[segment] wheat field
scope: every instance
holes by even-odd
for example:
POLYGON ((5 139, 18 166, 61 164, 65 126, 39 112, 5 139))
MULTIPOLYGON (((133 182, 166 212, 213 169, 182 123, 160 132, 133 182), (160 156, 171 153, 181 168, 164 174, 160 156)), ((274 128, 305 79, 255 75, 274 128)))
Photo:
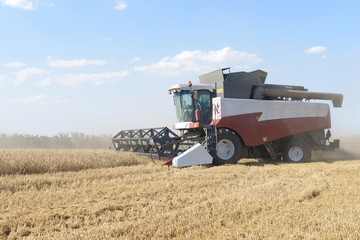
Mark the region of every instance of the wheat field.
POLYGON ((238 164, 214 167, 198 166, 179 169, 155 164, 149 158, 130 154, 120 153, 108 150, 0 150, 0 239, 193 239, 360 239, 360 160, 349 160, 340 158, 316 160, 308 163, 294 164, 279 162, 263 162, 253 159, 243 159, 238 164))

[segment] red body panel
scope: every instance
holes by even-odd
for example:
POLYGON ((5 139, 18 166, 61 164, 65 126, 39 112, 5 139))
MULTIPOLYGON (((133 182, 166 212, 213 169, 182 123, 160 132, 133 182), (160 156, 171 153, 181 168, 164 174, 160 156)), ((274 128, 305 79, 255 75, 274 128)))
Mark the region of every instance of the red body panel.
POLYGON ((272 120, 258 121, 262 113, 250 113, 252 114, 247 114, 223 117, 217 121, 217 128, 227 128, 232 130, 238 134, 243 139, 245 146, 257 146, 265 143, 296 134, 310 131, 318 129, 325 129, 331 127, 330 114, 325 117, 312 117, 290 118, 278 119, 272 120))

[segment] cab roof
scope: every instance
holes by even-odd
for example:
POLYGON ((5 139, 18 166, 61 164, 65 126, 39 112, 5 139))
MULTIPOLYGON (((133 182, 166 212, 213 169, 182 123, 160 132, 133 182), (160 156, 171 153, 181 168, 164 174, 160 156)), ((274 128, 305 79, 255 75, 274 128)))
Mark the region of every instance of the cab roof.
POLYGON ((179 84, 172 86, 168 91, 170 92, 168 93, 180 91, 186 90, 184 91, 197 90, 207 90, 211 92, 213 92, 213 87, 211 85, 205 84, 193 84, 191 87, 187 84, 179 84))

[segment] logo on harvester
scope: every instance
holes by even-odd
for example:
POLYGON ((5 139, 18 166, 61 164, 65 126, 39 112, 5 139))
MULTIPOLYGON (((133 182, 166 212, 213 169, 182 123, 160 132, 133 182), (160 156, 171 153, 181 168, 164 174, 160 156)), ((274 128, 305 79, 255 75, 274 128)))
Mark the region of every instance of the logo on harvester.
POLYGON ((218 103, 216 104, 214 104, 214 110, 215 114, 220 114, 219 109, 220 108, 218 103))

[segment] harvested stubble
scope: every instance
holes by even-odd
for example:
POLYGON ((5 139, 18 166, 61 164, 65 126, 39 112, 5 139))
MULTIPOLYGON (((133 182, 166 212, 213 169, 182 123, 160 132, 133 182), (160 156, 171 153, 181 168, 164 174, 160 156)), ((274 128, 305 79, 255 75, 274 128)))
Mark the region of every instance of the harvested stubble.
POLYGON ((77 172, 65 172, 25 175, 5 175, 0 178, 0 214, 0 234, 3 238, 74 239, 228 239, 360 239, 360 161, 311 162, 303 164, 286 164, 279 162, 275 164, 264 164, 255 160, 242 160, 238 165, 214 167, 193 167, 178 169, 157 166, 147 160, 138 165, 85 170, 77 172))

